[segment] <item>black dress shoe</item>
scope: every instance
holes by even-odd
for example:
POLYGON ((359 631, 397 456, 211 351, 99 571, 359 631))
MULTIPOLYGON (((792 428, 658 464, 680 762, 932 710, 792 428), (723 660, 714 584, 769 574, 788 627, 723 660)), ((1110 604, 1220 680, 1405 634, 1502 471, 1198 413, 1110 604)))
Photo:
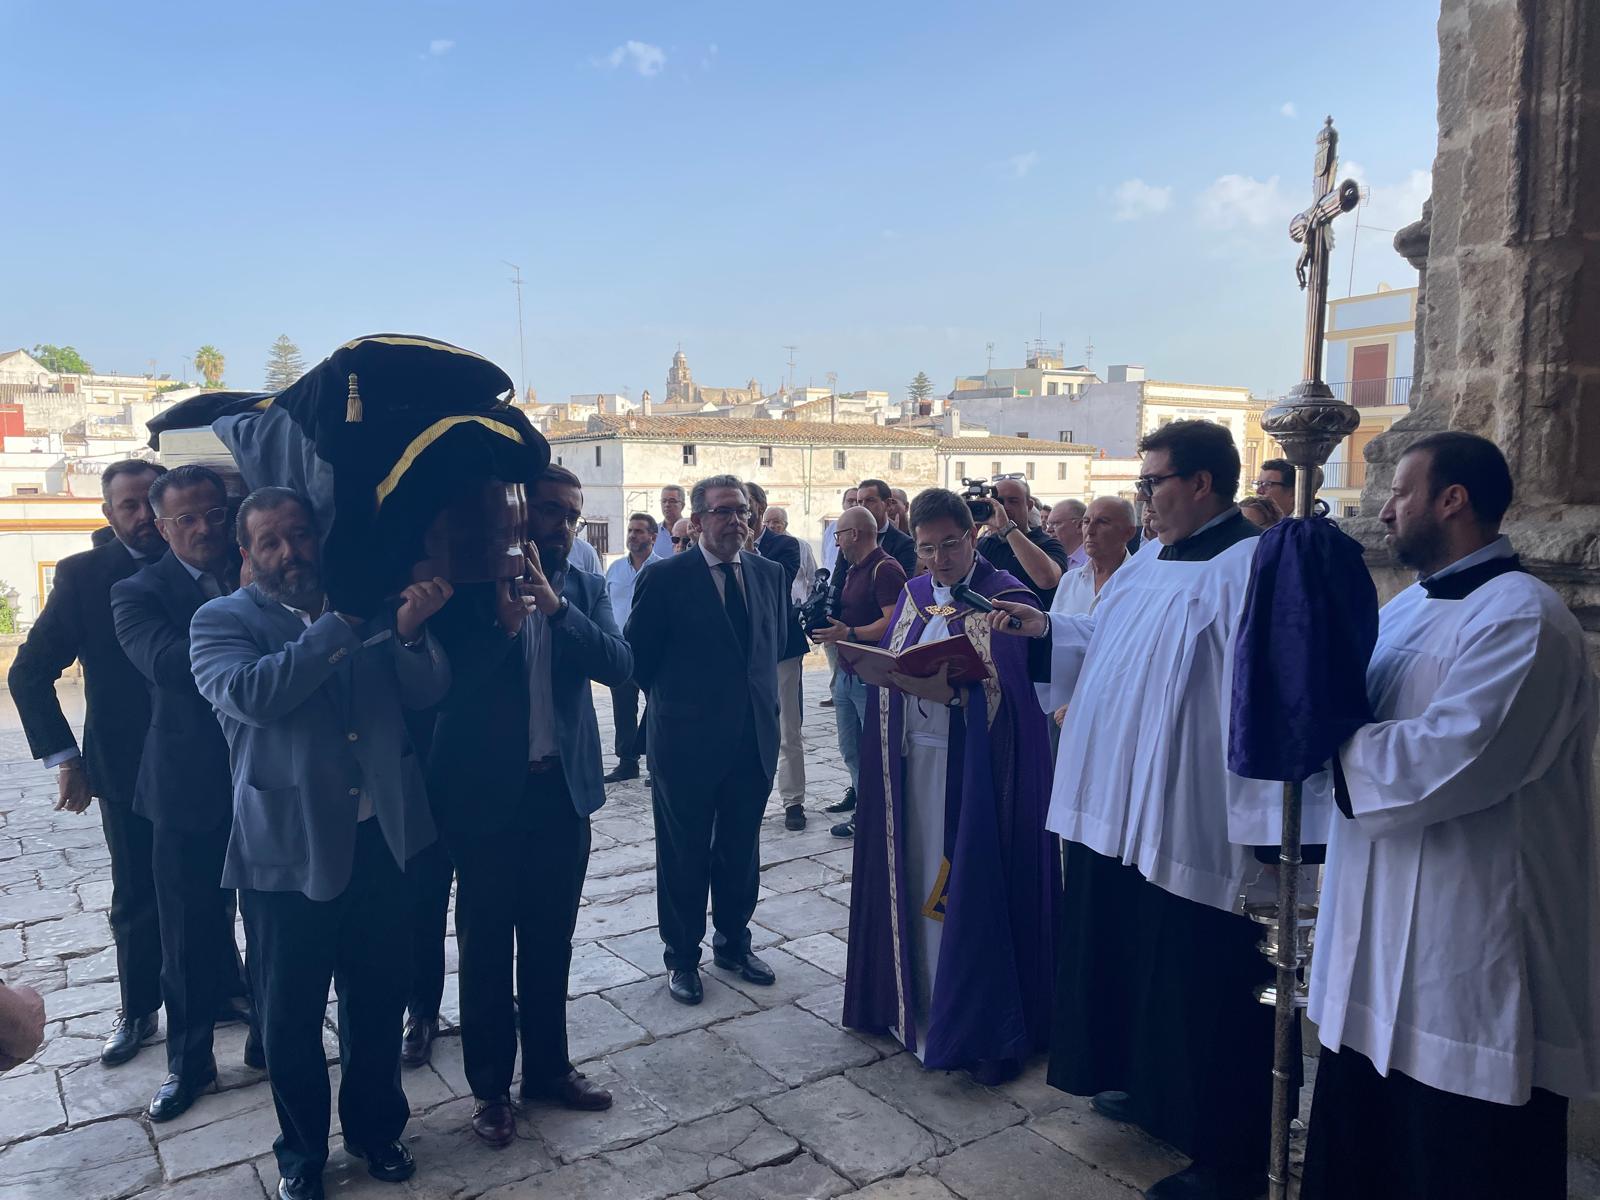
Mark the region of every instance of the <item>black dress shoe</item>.
POLYGON ((104 1045, 100 1056, 103 1064, 109 1066, 121 1065, 135 1056, 143 1044, 158 1033, 158 1015, 153 1012, 144 1016, 131 1018, 119 1013, 111 1033, 104 1045))
POLYGON ((253 1019, 253 1008, 249 999, 243 996, 232 996, 221 1000, 213 1017, 214 1024, 222 1024, 247 1022, 253 1019))
POLYGON ((1108 1090, 1093 1095, 1090 1100, 1091 1107, 1097 1112, 1110 1119, 1126 1123, 1136 1123, 1132 1110, 1130 1098, 1127 1092, 1115 1090, 1108 1090))
POLYGON ((806 813, 802 805, 797 804, 786 807, 784 822, 786 830, 795 831, 803 830, 807 823, 806 813))
POLYGON ((638 778, 640 773, 637 761, 621 760, 614 769, 603 776, 603 783, 614 783, 638 778))
POLYGON ((245 1065, 255 1070, 266 1070, 266 1061, 263 1044, 258 1029, 252 1026, 245 1045, 243 1057, 245 1065))
POLYGON ((1143 1193, 1147 1200, 1254 1200, 1266 1191, 1265 1172, 1232 1170, 1193 1164, 1182 1171, 1158 1181, 1143 1193))
POLYGON ((835 814, 853 812, 857 803, 856 789, 850 786, 846 791, 843 799, 835 804, 827 806, 824 811, 835 814))
POLYGON ((410 1178, 415 1173, 415 1163, 413 1157, 403 1144, 396 1140, 368 1147, 353 1143, 347 1137, 344 1141, 344 1149, 352 1156, 366 1161, 370 1176, 385 1182, 399 1182, 410 1178))
POLYGON ((753 953, 747 953, 740 958, 714 951, 713 962, 721 969, 738 972, 747 982, 761 986, 771 986, 775 980, 775 974, 771 968, 753 953))
POLYGON ((428 1062, 431 1055, 431 1047, 437 1033, 437 1020, 428 1018, 410 1018, 406 1024, 403 1035, 401 1054, 401 1061, 408 1068, 418 1067, 428 1062))
POLYGON ((669 993, 674 1000, 687 1005, 699 1005, 703 999, 703 987, 698 968, 673 969, 669 976, 669 993))
POLYGON ((855 834, 855 822, 853 818, 832 826, 830 831, 833 836, 839 838, 852 838, 855 834))
POLYGON ((280 1200, 324 1200, 324 1191, 321 1176, 297 1176, 281 1177, 277 1193, 280 1200))
POLYGON ((214 1059, 205 1069, 188 1077, 171 1073, 157 1090, 146 1109, 151 1121, 159 1123, 173 1119, 189 1109, 195 1100, 204 1089, 214 1083, 218 1076, 214 1059))
POLYGON ((609 1091, 589 1081, 585 1075, 575 1070, 551 1080, 531 1084, 525 1080, 521 1087, 521 1097, 530 1100, 551 1100, 568 1109, 580 1111, 604 1111, 612 1108, 613 1098, 609 1091))
POLYGON ((507 1095, 494 1100, 475 1100, 471 1122, 472 1129, 475 1135, 489 1146, 500 1149, 510 1144, 516 1137, 516 1124, 515 1113, 507 1095))

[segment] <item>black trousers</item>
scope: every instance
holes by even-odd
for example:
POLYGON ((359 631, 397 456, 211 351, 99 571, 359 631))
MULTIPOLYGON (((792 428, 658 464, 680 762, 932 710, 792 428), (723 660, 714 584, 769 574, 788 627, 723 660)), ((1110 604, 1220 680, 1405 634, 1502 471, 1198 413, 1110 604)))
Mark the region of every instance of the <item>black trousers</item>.
POLYGON ((330 901, 312 901, 299 892, 241 891, 250 966, 272 1093, 281 1130, 274 1146, 281 1175, 318 1175, 326 1162, 330 1122, 330 1086, 321 1037, 329 980, 337 987, 341 1077, 339 1112, 345 1138, 361 1146, 397 1140, 410 1114, 400 1078, 402 1019, 410 974, 404 874, 391 855, 375 818, 360 824, 351 879, 343 894, 330 901))
POLYGON ((700 962, 709 891, 714 929, 713 946, 736 957, 749 952, 749 923, 756 905, 759 882, 759 830, 774 776, 763 768, 749 723, 738 737, 726 743, 733 748, 720 762, 710 754, 692 779, 668 779, 661 770, 652 769, 652 798, 656 835, 659 923, 664 946, 664 961, 669 970, 692 968, 700 962))
POLYGON ((590 818, 577 814, 560 768, 529 774, 513 828, 453 837, 451 847, 458 874, 456 923, 460 958, 461 1033, 465 1075, 475 1097, 492 1100, 509 1093, 517 1053, 519 1022, 524 1086, 556 1079, 573 1069, 568 1055, 566 1009, 573 934, 591 847, 590 818), (514 974, 518 1010, 511 1007, 514 974))
POLYGON ((231 827, 225 821, 212 830, 194 832, 154 826, 153 853, 162 955, 161 986, 167 1021, 167 1055, 169 1072, 190 1078, 207 1068, 212 1057, 214 1016, 223 1001, 241 991, 242 967, 234 936, 234 892, 219 885, 231 827))
POLYGON ((640 689, 631 681, 610 688, 615 729, 614 752, 620 761, 637 763, 640 756, 638 710, 640 689))
POLYGON ((1526 1104, 1500 1104, 1434 1089, 1392 1069, 1386 1078, 1359 1051, 1331 1051, 1324 1047, 1319 1059, 1301 1189, 1302 1200, 1558 1200, 1567 1197, 1567 1098, 1536 1088, 1526 1104))
POLYGON ((112 893, 109 920, 116 948, 122 1012, 131 1017, 142 1017, 158 1011, 162 1003, 162 951, 153 860, 153 827, 148 820, 134 812, 131 805, 101 800, 97 803, 111 861, 112 893))
POLYGON ((445 942, 451 888, 455 868, 442 841, 436 841, 418 854, 406 866, 406 876, 411 900, 410 917, 412 976, 407 1010, 411 1018, 417 1020, 437 1020, 445 981, 445 942))

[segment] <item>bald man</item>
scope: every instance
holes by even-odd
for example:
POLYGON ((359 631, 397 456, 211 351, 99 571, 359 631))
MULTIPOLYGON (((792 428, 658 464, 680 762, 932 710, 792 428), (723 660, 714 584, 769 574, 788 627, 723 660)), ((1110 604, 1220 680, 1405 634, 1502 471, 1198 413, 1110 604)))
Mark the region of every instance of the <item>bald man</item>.
POLYGON ((1083 547, 1083 533, 1082 524, 1086 514, 1086 506, 1081 500, 1069 499, 1059 502, 1049 510, 1044 519, 1043 526, 1045 533, 1059 541, 1068 555, 1068 570, 1082 567, 1087 561, 1087 554, 1083 547))
POLYGON ((695 536, 690 520, 686 518, 681 518, 672 525, 671 535, 672 549, 673 553, 681 553, 691 548, 695 543, 695 536))
MULTIPOLYGON (((839 598, 839 619, 830 618, 828 626, 812 633, 811 638, 824 645, 852 642, 877 644, 883 636, 907 578, 902 566, 878 544, 879 525, 875 515, 862 506, 846 509, 837 522, 834 534, 840 555, 849 563, 839 598)), ((841 669, 834 675, 833 690, 840 752, 850 772, 851 785, 846 797, 850 807, 840 811, 853 811, 858 783, 858 751, 866 716, 867 690, 863 680, 841 669)), ((847 837, 854 834, 853 817, 832 828, 836 836, 847 837)))

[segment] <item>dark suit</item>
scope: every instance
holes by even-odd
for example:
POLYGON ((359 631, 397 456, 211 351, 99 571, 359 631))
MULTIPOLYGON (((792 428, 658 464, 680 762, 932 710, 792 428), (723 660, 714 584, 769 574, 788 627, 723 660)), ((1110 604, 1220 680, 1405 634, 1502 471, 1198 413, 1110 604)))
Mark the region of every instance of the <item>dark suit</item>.
POLYGON ((746 954, 759 877, 758 836, 762 812, 772 787, 780 742, 776 668, 786 646, 789 605, 783 568, 754 554, 740 553, 746 628, 736 631, 703 552, 697 548, 656 565, 640 575, 625 635, 634 650, 634 677, 648 696, 646 737, 657 840, 658 910, 668 969, 692 968, 699 962, 709 888, 717 947, 736 957, 746 954))
POLYGON ((111 861, 113 892, 109 918, 116 945, 122 1010, 132 1018, 154 1013, 161 1005, 161 946, 152 861, 152 825, 134 810, 135 782, 151 710, 144 679, 128 660, 116 637, 111 614, 111 585, 134 574, 141 564, 119 540, 94 549, 70 556, 57 565, 53 589, 14 662, 7 680, 33 755, 42 760, 78 745, 55 694, 55 682, 75 658, 81 664, 84 683, 85 718, 82 754, 92 793, 97 799, 111 861))
MULTIPOLYGON (((899 563, 906 573, 908 579, 915 577, 918 572, 918 567, 914 539, 891 523, 879 534, 879 546, 899 563)), ((840 555, 841 562, 844 555, 840 555)))
POLYGON ((112 586, 111 603, 116 633, 130 661, 148 682, 152 711, 135 790, 134 810, 151 821, 162 952, 162 988, 167 1017, 167 1054, 170 1073, 196 1079, 212 1058, 214 1015, 225 997, 244 993, 242 968, 234 938, 234 892, 220 886, 233 806, 227 742, 210 704, 199 695, 190 666, 189 625, 195 611, 210 597, 170 550, 161 560, 112 586))
POLYGON ((614 687, 632 674, 632 653, 615 626, 605 582, 597 575, 568 569, 559 585, 568 608, 552 619, 537 617, 547 635, 550 709, 534 718, 552 725, 554 755, 530 763, 530 694, 529 624, 507 638, 482 589, 462 589, 440 615, 439 630, 456 677, 436 726, 429 772, 436 813, 456 868, 464 1072, 475 1097, 493 1100, 508 1094, 519 1040, 511 1005, 514 962, 525 1086, 556 1079, 572 1070, 567 1047, 566 1002, 571 945, 590 848, 590 815, 605 802, 599 734, 590 681, 614 687))

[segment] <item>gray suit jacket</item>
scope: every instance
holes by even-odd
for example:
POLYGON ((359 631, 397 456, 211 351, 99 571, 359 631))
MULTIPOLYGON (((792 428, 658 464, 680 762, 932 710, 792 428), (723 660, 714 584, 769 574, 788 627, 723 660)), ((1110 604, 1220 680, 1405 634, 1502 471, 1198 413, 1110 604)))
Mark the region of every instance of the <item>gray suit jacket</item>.
POLYGON ((350 879, 362 792, 370 796, 389 849, 400 866, 435 839, 422 770, 407 733, 401 708, 428 709, 443 697, 451 682, 447 660, 431 635, 414 651, 401 646, 392 626, 371 622, 359 634, 331 612, 309 625, 252 585, 199 607, 190 628, 191 661, 199 693, 214 706, 229 745, 234 797, 233 820, 222 880, 223 887, 273 891, 298 891, 317 901, 341 895, 350 879))

